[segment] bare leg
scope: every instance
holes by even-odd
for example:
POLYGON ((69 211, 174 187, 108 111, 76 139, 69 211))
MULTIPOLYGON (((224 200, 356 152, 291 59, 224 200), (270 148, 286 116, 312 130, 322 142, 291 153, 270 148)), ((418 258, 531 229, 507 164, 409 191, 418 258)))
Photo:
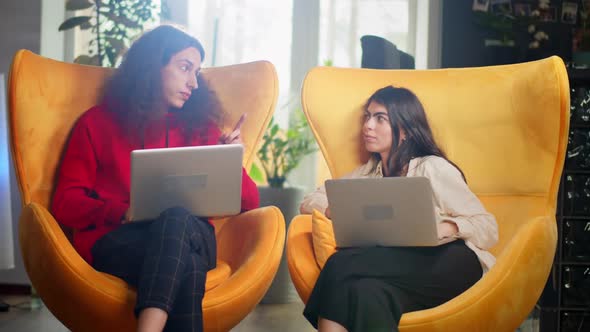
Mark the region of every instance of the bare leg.
POLYGON ((347 329, 338 323, 330 320, 326 319, 320 317, 318 323, 318 332, 348 332, 347 329))
POLYGON ((146 308, 140 312, 138 320, 138 325, 137 332, 159 332, 163 331, 168 315, 164 310, 157 308, 150 307, 146 308))

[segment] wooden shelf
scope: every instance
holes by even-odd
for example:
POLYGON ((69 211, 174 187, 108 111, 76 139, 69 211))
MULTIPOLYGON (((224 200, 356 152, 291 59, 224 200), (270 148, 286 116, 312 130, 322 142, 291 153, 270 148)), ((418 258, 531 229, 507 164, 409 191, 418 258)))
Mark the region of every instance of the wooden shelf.
POLYGON ((586 69, 582 69, 568 68, 567 70, 570 81, 577 83, 586 83, 590 84, 590 68, 586 69))
POLYGON ((575 130, 590 130, 590 123, 586 124, 570 124, 570 128, 569 129, 570 131, 575 130))
POLYGON ((565 261, 561 261, 556 263, 562 266, 570 266, 574 267, 579 266, 590 266, 590 262, 583 262, 565 261))
POLYGON ((574 215, 576 216, 569 215, 566 215, 559 217, 564 220, 574 220, 572 221, 579 220, 586 220, 590 221, 590 216, 586 216, 574 215))
POLYGON ((584 306, 578 307, 567 307, 561 306, 557 307, 553 306, 538 306, 537 304, 537 308, 544 311, 558 311, 565 312, 563 311, 574 312, 590 312, 587 307, 582 307, 584 306))
MULTIPOLYGON (((540 332, 557 330, 561 330, 561 326, 564 312, 579 313, 586 315, 590 315, 590 307, 586 306, 574 307, 559 305, 564 301, 563 294, 564 268, 568 267, 590 267, 590 262, 580 261, 573 261, 569 257, 566 261, 563 251, 565 247, 564 238, 564 229, 565 221, 590 221, 590 215, 564 215, 564 212, 572 210, 566 208, 567 201, 565 195, 567 189, 565 177, 571 175, 590 176, 590 169, 572 169, 572 160, 564 166, 558 197, 558 204, 559 209, 556 212, 556 216, 558 228, 558 245, 549 283, 544 292, 547 297, 544 305, 540 301, 536 306, 540 311, 545 313, 540 315, 540 332), (552 302, 548 305, 547 300, 552 302)), ((568 68, 567 70, 570 83, 570 88, 585 87, 590 94, 590 69, 578 69, 568 68)), ((579 122, 570 124, 570 132, 574 130, 590 131, 590 123, 581 123, 579 118, 575 119, 579 122)), ((588 138, 590 141, 590 134, 588 138)))
POLYGON ((564 169, 564 173, 567 175, 590 175, 590 170, 570 169, 564 169))

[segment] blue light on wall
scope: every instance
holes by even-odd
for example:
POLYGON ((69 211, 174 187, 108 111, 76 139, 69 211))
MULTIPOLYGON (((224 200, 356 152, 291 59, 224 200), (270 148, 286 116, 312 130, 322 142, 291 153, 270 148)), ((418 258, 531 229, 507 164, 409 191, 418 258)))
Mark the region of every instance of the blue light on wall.
POLYGON ((0 74, 0 269, 9 269, 14 268, 13 238, 12 225, 11 200, 10 193, 11 191, 10 184, 8 136, 7 115, 7 103, 5 83, 5 78, 3 74, 0 74))

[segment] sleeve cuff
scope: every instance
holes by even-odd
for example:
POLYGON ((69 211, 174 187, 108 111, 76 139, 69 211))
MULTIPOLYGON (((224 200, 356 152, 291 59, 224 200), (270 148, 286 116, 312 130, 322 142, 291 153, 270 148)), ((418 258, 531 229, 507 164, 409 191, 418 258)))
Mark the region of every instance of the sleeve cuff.
POLYGON ((129 206, 125 203, 112 201, 105 201, 106 209, 105 224, 116 225, 120 224, 129 206))
POLYGON ((472 226, 470 222, 464 219, 459 217, 454 217, 438 215, 439 223, 445 221, 454 223, 458 227, 458 232, 451 237, 456 238, 467 239, 472 236, 472 226))
POLYGON ((324 214, 329 204, 326 196, 319 194, 313 193, 306 196, 303 201, 300 205, 300 212, 304 214, 312 214, 312 211, 315 209, 324 214))

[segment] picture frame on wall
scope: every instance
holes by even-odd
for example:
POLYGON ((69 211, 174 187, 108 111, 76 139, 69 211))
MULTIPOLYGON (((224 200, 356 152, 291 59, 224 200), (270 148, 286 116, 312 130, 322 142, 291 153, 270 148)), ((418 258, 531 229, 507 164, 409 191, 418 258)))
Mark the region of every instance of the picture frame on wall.
POLYGON ((499 14, 506 14, 511 15, 512 13, 512 4, 511 0, 491 0, 490 5, 490 10, 492 13, 499 14))
POLYGON ((544 22, 556 22, 557 20, 557 8, 552 6, 548 8, 540 10, 540 14, 539 19, 544 22))
POLYGON ((478 11, 487 12, 489 7, 490 0, 473 0, 473 4, 472 9, 474 11, 478 11))
POLYGON ((513 6, 514 16, 519 17, 527 17, 531 15, 531 8, 530 4, 526 3, 515 3, 513 6))
POLYGON ((577 20, 578 4, 574 2, 563 2, 562 5, 561 21, 564 23, 569 24, 576 24, 577 20))

